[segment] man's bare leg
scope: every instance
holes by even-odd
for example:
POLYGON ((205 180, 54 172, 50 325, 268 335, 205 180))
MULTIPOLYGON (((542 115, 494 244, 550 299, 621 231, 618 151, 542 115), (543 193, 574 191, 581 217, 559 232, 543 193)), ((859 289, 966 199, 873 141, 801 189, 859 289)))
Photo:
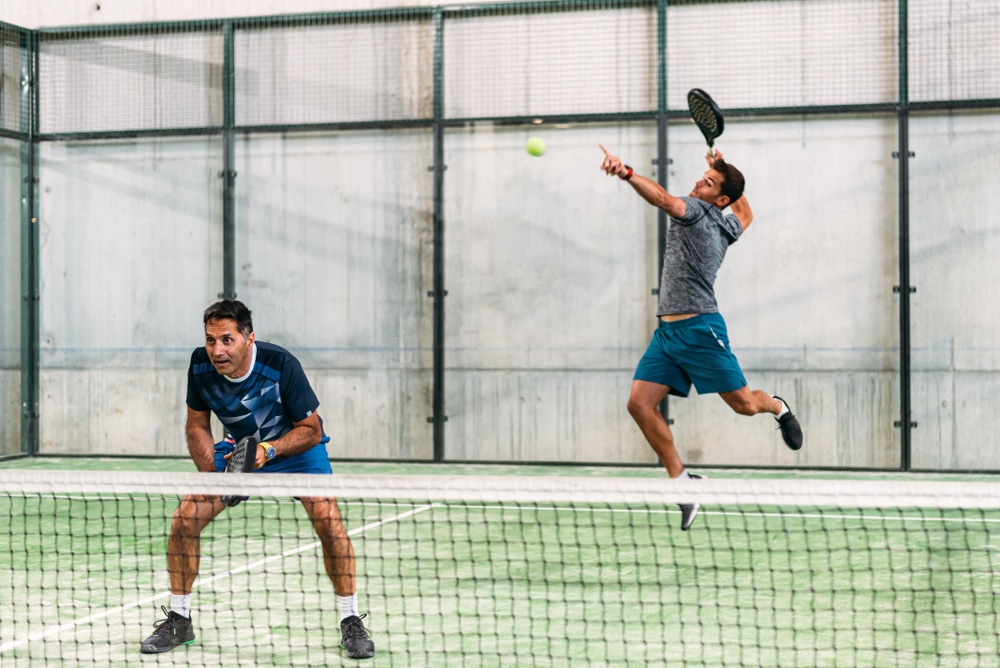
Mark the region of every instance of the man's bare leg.
POLYGON ((658 407, 669 391, 668 386, 641 380, 633 380, 631 391, 627 406, 628 410, 672 479, 680 476, 684 471, 684 465, 677 452, 671 431, 658 407))
MULTIPOLYGON (((669 391, 669 386, 634 379, 627 408, 664 466, 671 478, 678 478, 686 474, 684 465, 676 449, 671 431, 658 407, 669 391)), ((700 507, 698 503, 680 504, 681 512, 681 529, 687 531, 693 523, 700 507)), ((702 476, 690 476, 697 479, 702 476)))
POLYGON ((338 596, 351 596, 356 594, 356 564, 353 546, 345 528, 335 499, 327 498, 302 498, 301 501, 308 514, 322 545, 325 569, 338 596))
POLYGON ((800 425, 785 401, 759 390, 750 390, 746 385, 739 390, 720 394, 724 401, 736 412, 742 415, 750 416, 765 412, 775 415, 785 444, 793 451, 799 450, 803 444, 803 437, 800 425))
POLYGON ((331 498, 302 498, 301 501, 309 516, 322 545, 325 569, 333 584, 341 614, 342 645, 350 658, 368 658, 374 656, 375 650, 374 645, 362 621, 363 615, 358 614, 356 579, 356 561, 352 543, 345 529, 336 500, 331 498))
POLYGON ((171 593, 178 595, 190 595, 200 567, 200 535, 203 530, 225 507, 217 496, 189 495, 184 497, 174 512, 171 531, 168 541, 167 561, 171 593))
POLYGON ((170 585, 170 610, 162 606, 167 618, 154 623, 155 631, 141 643, 141 653, 146 654, 158 654, 170 651, 179 646, 193 642, 195 638, 191 616, 191 591, 200 567, 200 533, 225 507, 217 496, 189 495, 184 497, 174 512, 170 535, 168 539, 167 560, 170 585))
POLYGON ((720 397, 738 414, 752 416, 763 412, 767 412, 776 415, 781 411, 782 403, 767 393, 760 390, 750 390, 747 385, 740 389, 732 392, 720 393, 720 397))

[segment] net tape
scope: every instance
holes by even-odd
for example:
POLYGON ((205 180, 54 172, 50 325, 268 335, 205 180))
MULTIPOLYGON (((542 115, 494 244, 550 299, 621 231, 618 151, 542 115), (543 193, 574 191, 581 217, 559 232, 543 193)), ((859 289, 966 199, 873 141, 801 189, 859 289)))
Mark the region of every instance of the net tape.
POLYGON ((804 507, 915 508, 1000 508, 1000 496, 996 482, 945 480, 874 480, 759 478, 706 478, 696 481, 665 478, 545 476, 431 475, 343 475, 323 476, 300 474, 221 476, 199 473, 157 473, 154 480, 126 471, 60 471, 0 470, 0 491, 15 493, 40 493, 61 492, 127 494, 229 494, 307 497, 341 497, 420 501, 432 500, 504 502, 586 502, 633 504, 676 503, 786 505, 804 507))

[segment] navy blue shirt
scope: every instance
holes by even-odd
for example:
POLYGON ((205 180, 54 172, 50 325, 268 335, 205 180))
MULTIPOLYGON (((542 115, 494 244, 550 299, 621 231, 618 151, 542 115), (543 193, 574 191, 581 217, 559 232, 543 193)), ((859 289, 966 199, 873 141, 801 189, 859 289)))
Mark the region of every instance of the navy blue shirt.
MULTIPOLYGON (((291 353, 279 346, 264 342, 255 342, 256 352, 252 370, 246 378, 237 382, 219 373, 211 363, 206 349, 202 347, 193 350, 188 372, 187 405, 196 412, 210 411, 218 417, 229 435, 236 441, 248 436, 254 436, 262 442, 279 438, 294 428, 294 423, 308 418, 319 408, 319 402, 299 362, 291 353)), ((312 460, 320 455, 325 459, 328 436, 324 433, 319 444, 307 452, 312 460), (322 452, 314 452, 318 447, 322 452)), ((272 470, 283 469, 300 455, 270 461, 265 467, 272 470)))

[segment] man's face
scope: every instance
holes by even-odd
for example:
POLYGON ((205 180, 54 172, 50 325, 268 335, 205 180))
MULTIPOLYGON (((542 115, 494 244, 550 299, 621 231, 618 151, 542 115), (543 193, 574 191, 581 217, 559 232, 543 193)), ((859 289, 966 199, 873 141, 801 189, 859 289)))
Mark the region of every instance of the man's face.
POLYGON ((211 361, 217 372, 231 378, 240 378, 248 372, 251 361, 251 352, 254 340, 253 332, 246 338, 238 331, 236 321, 229 319, 209 320, 205 326, 206 350, 211 361))
POLYGON ((695 185, 690 194, 690 196, 714 205, 722 206, 729 203, 727 198, 721 194, 721 184, 725 178, 717 171, 711 168, 705 172, 703 176, 695 185), (719 200, 724 197, 724 201, 719 200))

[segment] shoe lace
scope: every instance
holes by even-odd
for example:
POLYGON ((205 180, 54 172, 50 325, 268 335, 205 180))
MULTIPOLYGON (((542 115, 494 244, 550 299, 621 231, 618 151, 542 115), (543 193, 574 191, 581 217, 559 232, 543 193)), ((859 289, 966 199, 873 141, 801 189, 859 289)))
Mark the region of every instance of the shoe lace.
POLYGON ((362 621, 367 615, 367 613, 360 615, 349 621, 344 631, 344 638, 360 639, 369 637, 367 630, 362 621))
POLYGON ((166 615, 165 619, 158 620, 153 623, 154 630, 153 635, 156 636, 171 636, 174 634, 175 624, 168 611, 165 606, 161 606, 161 611, 166 615))

